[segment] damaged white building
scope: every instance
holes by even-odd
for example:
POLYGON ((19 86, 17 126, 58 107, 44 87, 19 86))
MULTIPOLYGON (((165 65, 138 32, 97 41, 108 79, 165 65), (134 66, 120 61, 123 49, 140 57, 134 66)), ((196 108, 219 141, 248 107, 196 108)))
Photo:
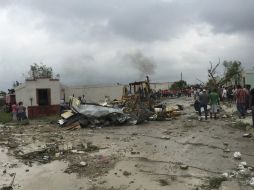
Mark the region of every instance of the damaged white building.
POLYGON ((85 96, 87 102, 97 102, 104 101, 106 97, 112 100, 117 99, 121 99, 122 95, 123 87, 124 85, 117 84, 95 85, 77 86, 73 86, 61 85, 59 79, 41 78, 36 79, 28 79, 22 84, 15 88, 16 100, 18 102, 23 102, 23 105, 26 107, 27 117, 32 118, 51 115, 59 113, 60 107, 60 99, 65 100, 65 102, 69 102, 69 97, 73 96, 76 97, 81 97, 85 96))

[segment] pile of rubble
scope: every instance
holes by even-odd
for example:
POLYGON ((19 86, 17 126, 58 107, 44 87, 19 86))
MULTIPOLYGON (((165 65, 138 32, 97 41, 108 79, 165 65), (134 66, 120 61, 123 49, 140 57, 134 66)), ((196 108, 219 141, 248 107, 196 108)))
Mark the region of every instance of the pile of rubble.
POLYGON ((117 107, 112 107, 107 105, 91 104, 81 104, 81 103, 78 99, 74 98, 72 98, 70 102, 70 106, 71 110, 68 110, 61 115, 62 119, 57 122, 62 126, 67 126, 69 130, 70 129, 76 129, 81 127, 84 128, 88 127, 92 128, 97 127, 101 127, 115 125, 122 125, 127 123, 130 124, 138 124, 140 118, 129 115, 131 114, 124 113, 123 108, 117 107))
MULTIPOLYGON (((245 162, 240 162, 237 168, 231 171, 223 173, 222 176, 229 180, 230 179, 235 178, 239 180, 237 181, 244 183, 245 185, 249 185, 254 186, 254 175, 253 170, 254 172, 254 167, 247 164, 247 162, 243 161, 245 162)), ((234 152, 234 158, 238 160, 242 159, 241 158, 241 154, 239 157, 239 153, 240 152, 236 152, 235 154, 234 152), (236 157, 236 153, 237 153, 238 153, 238 156, 236 157)))
POLYGON ((127 124, 134 124, 134 125, 142 123, 149 120, 166 120, 169 118, 175 117, 181 115, 181 110, 183 110, 183 106, 179 105, 171 107, 167 107, 166 105, 160 105, 154 106, 152 110, 144 106, 139 105, 135 111, 131 112, 125 110, 130 110, 125 106, 119 106, 107 104, 99 105, 101 104, 82 104, 81 101, 73 97, 70 101, 70 110, 66 110, 63 114, 61 114, 62 119, 58 121, 58 124, 63 127, 67 127, 68 130, 71 130, 81 128, 87 128, 87 127, 91 128, 111 126, 117 126, 127 124))

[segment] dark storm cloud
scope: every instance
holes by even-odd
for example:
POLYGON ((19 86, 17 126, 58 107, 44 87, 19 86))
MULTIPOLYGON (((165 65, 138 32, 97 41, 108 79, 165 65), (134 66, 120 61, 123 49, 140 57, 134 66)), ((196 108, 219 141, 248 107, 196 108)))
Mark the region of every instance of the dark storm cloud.
POLYGON ((48 22, 53 22, 52 27, 59 25, 66 25, 66 28, 72 29, 67 23, 71 21, 74 27, 81 28, 90 23, 95 23, 102 20, 108 20, 108 25, 103 30, 109 30, 118 34, 134 40, 146 41, 157 40, 161 40, 174 37, 183 32, 190 26, 199 22, 210 23, 213 27, 215 32, 230 32, 253 31, 254 27, 254 21, 253 23, 254 13, 253 9, 254 5, 254 0, 247 0, 243 1, 237 0, 215 0, 211 1, 207 0, 202 0, 162 1, 155 0, 123 1, 112 0, 105 2, 100 0, 86 1, 87 0, 67 1, 63 2, 62 0, 50 1, 51 0, 37 1, 30 0, 20 1, 15 1, 25 7, 32 8, 44 14, 49 18, 48 22), (53 21, 57 18, 56 22, 53 21))
POLYGON ((59 35, 66 35, 67 40, 72 33, 72 39, 76 38, 79 40, 86 35, 87 28, 92 28, 88 32, 92 35, 95 33, 100 33, 100 35, 112 33, 134 40, 143 41, 163 40, 174 37, 179 33, 185 31, 183 30, 195 20, 190 16, 191 8, 187 5, 175 2, 171 3, 156 0, 122 1, 113 0, 105 2, 100 0, 86 1, 88 0, 67 1, 57 0, 53 1, 47 0, 41 1, 25 0, 21 1, 16 0, 10 1, 10 5, 17 5, 24 9, 28 9, 30 11, 35 11, 44 16, 44 26, 54 36, 56 32, 59 35), (105 25, 101 23, 106 22, 105 25))
POLYGON ((237 32, 253 30, 254 26, 253 17, 254 19, 254 0, 248 0, 243 1, 237 0, 215 0, 211 1, 207 0, 183 0, 179 1, 139 0, 122 1, 112 0, 108 1, 96 0, 91 1, 85 0, 67 1, 57 0, 53 1, 49 0, 38 1, 30 0, 21 0, 5 1, 1 0, 2 4, 6 6, 7 2, 11 5, 17 5, 24 9, 28 9, 31 11, 37 11, 43 15, 46 29, 53 33, 56 32, 69 38, 71 34, 78 39, 82 39, 82 35, 86 35, 87 27, 91 27, 91 33, 109 34, 111 31, 116 34, 133 40, 144 41, 162 40, 171 38, 178 37, 191 26, 203 22, 212 25, 215 32, 237 32), (105 24, 101 24, 104 20, 105 24))
POLYGON ((114 17, 110 20, 109 24, 113 31, 120 35, 122 35, 134 40, 144 41, 148 41, 169 39, 175 37, 178 33, 182 33, 184 29, 190 25, 195 21, 190 16, 190 10, 187 9, 189 8, 187 5, 182 7, 180 3, 170 3, 154 1, 126 1, 130 3, 124 4, 118 12, 120 13, 114 17))
POLYGON ((12 81, 18 80, 32 62, 41 62, 53 67, 56 73, 60 73, 62 81, 66 83, 91 83, 116 82, 130 82, 130 80, 139 80, 142 73, 149 73, 154 80, 162 81, 178 79, 182 71, 187 80, 194 81, 196 77, 206 80, 209 61, 219 58, 230 60, 234 59, 242 61, 245 67, 252 67, 254 39, 254 0, 248 0, 133 0, 77 0, 73 1, 53 0, 0 0, 0 64, 4 69, 0 69, 0 88, 8 88, 12 81), (137 64, 130 64, 130 61, 134 62, 146 60, 146 64, 141 67, 137 64), (9 68, 15 68, 13 77, 8 75, 9 68), (143 68, 152 68, 152 72, 141 71, 143 68), (134 52, 138 49, 140 54, 134 52))
POLYGON ((213 1, 197 1, 197 3, 200 3, 200 19, 210 24, 214 27, 214 31, 217 32, 229 33, 254 31, 254 21, 253 23, 254 15, 254 1, 252 0, 246 0, 242 1, 238 0, 227 0, 219 1, 221 0, 217 0, 213 1))

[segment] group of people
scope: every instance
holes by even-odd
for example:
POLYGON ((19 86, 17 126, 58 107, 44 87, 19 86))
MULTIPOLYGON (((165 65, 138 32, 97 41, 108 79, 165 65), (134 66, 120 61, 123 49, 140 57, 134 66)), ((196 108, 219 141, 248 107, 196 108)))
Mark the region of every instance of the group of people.
POLYGON ((26 113, 26 109, 23 105, 23 102, 19 102, 18 105, 15 101, 12 105, 12 115, 13 121, 18 121, 16 120, 21 121, 27 119, 26 113))
POLYGON ((216 120, 217 116, 217 113, 219 109, 219 105, 220 101, 219 95, 216 91, 216 89, 214 89, 209 93, 207 93, 206 89, 204 89, 196 96, 196 100, 194 104, 195 110, 199 112, 200 120, 201 118, 201 110, 203 107, 205 114, 205 118, 207 121, 208 113, 207 107, 209 103, 211 105, 210 114, 210 118, 213 118, 213 115, 216 120))
POLYGON ((237 85, 236 87, 232 87, 228 88, 224 87, 223 88, 221 91, 221 96, 223 101, 230 100, 228 101, 232 101, 235 100, 236 106, 239 113, 239 117, 244 119, 248 109, 252 109, 252 103, 253 93, 254 89, 250 90, 250 86, 246 86, 242 87, 241 85, 237 85))
MULTIPOLYGON (((223 102, 227 100, 228 96, 227 89, 223 88, 220 94, 217 91, 217 89, 213 89, 212 91, 208 92, 204 89, 200 91, 196 94, 195 99, 196 100, 194 105, 195 109, 199 112, 200 120, 201 118, 201 110, 203 107, 205 114, 205 118, 207 121, 208 113, 207 107, 209 103, 211 107, 210 112, 210 118, 217 118, 217 113, 219 109, 220 101, 221 99, 223 102)), ((239 113, 239 118, 245 118, 248 109, 252 110, 252 115, 253 127, 254 125, 254 87, 251 91, 250 88, 244 87, 240 86, 242 85, 237 85, 235 89, 232 90, 232 91, 233 100, 235 100, 236 106, 239 113)))

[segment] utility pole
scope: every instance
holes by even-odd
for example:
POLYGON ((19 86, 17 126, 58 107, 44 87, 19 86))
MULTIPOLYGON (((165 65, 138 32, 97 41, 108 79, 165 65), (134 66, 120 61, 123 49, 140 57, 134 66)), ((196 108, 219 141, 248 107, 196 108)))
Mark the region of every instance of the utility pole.
POLYGON ((182 80, 182 71, 181 73, 181 82, 182 80))

